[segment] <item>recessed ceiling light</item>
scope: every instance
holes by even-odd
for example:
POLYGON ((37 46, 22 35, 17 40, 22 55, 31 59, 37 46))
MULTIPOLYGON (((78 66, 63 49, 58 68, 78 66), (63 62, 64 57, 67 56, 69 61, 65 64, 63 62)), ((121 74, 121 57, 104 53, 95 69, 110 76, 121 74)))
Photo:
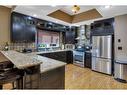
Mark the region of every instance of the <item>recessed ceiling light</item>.
POLYGON ((54 21, 57 23, 58 23, 58 21, 54 21))
POLYGON ((35 17, 37 17, 37 15, 35 14, 32 15, 35 17))
POLYGON ((106 6, 103 7, 107 9, 111 7, 110 5, 106 5, 106 6))

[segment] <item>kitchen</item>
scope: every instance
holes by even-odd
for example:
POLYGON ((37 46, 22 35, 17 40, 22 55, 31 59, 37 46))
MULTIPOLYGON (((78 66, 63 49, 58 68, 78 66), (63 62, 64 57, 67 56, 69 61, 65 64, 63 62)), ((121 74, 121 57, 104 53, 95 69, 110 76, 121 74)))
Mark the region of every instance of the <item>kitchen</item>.
POLYGON ((78 5, 70 6, 21 6, 16 6, 0 6, 1 15, 0 16, 0 21, 2 22, 0 25, 0 73, 0 88, 3 89, 126 89, 127 87, 126 81, 127 81, 126 73, 127 71, 126 62, 127 57, 126 48, 126 28, 127 20, 126 22, 127 14, 127 6, 76 6, 78 5))

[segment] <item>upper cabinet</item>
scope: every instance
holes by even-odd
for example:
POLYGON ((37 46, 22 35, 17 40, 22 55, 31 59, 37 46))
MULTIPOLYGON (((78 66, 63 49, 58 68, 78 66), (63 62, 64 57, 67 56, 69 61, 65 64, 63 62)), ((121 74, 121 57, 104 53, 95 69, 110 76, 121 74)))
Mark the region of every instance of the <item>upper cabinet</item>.
POLYGON ((11 38, 12 42, 35 42, 36 36, 38 30, 46 30, 48 33, 48 31, 53 32, 62 32, 64 36, 64 42, 62 43, 69 44, 74 44, 75 42, 77 28, 73 26, 71 27, 55 23, 48 21, 43 20, 41 19, 35 18, 30 16, 15 12, 12 12, 11 17, 11 38))
POLYGON ((36 22, 34 18, 30 17, 27 16, 22 14, 13 12, 11 15, 11 38, 12 42, 35 42, 35 38, 36 26, 35 27, 36 23, 36 22))
POLYGON ((39 29, 52 31, 59 32, 65 32, 66 28, 64 25, 58 24, 52 22, 46 21, 39 21, 38 19, 38 23, 36 27, 39 29))
POLYGON ((95 21, 95 22, 91 24, 91 31, 92 35, 105 35, 114 34, 114 18, 110 18, 108 19, 97 21, 95 21))
POLYGON ((75 44, 76 42, 77 29, 78 28, 73 26, 70 28, 71 27, 66 27, 66 30, 64 34, 63 33, 64 39, 64 43, 67 44, 75 44))

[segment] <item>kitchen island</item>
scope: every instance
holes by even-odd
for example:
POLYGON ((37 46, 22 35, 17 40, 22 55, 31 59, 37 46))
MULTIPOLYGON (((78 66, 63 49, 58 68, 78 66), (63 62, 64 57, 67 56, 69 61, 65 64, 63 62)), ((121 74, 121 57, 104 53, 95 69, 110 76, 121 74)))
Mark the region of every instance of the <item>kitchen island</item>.
MULTIPOLYGON (((54 59, 39 55, 39 54, 43 54, 47 53, 47 54, 51 52, 50 51, 46 51, 42 52, 36 52, 25 54, 34 58, 36 57, 36 59, 41 61, 44 63, 40 65, 40 73, 41 71, 40 78, 41 76, 40 81, 40 89, 64 89, 65 85, 65 67, 66 63, 61 61, 56 60, 54 59)), ((57 52, 62 52, 59 50, 57 51, 51 51, 52 53, 57 52)))
POLYGON ((19 72, 24 72, 22 79, 20 81, 19 86, 22 86, 17 88, 21 89, 64 89, 65 79, 65 67, 66 63, 49 58, 38 55, 35 53, 33 53, 25 54, 14 51, 1 51, 1 53, 13 63, 15 67, 19 69, 21 71, 19 72))

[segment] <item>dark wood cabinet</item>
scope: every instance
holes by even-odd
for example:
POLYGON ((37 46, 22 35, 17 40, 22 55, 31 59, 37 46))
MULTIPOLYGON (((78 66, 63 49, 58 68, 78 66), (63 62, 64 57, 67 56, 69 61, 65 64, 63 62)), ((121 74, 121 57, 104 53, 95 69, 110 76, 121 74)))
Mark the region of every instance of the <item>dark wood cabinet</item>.
POLYGON ((38 54, 42 56, 43 56, 54 59, 64 62, 69 63, 67 64, 72 63, 73 63, 73 52, 71 51, 61 51, 59 52, 48 53, 38 54))
POLYGON ((66 28, 66 26, 64 25, 59 24, 47 21, 42 21, 38 20, 38 23, 36 27, 39 29, 44 30, 52 31, 59 32, 65 32, 66 28))
POLYGON ((22 79, 23 83, 23 89, 38 89, 39 88, 40 78, 40 65, 36 65, 38 66, 33 66, 26 69, 24 69, 24 75, 22 79))
POLYGON ((66 54, 66 61, 69 65, 69 63, 73 64, 73 51, 67 51, 66 54))
POLYGON ((92 36, 103 35, 113 35, 114 33, 114 18, 110 18, 108 19, 107 19, 96 21, 95 22, 91 24, 91 34, 92 36))
POLYGON ((11 41, 16 42, 35 42, 36 26, 35 28, 36 24, 36 20, 32 17, 26 16, 26 15, 14 12, 12 12, 11 17, 11 41))
POLYGON ((64 89, 65 87, 65 66, 63 66, 58 68, 57 68, 53 70, 42 73, 41 72, 40 79, 40 83, 39 86, 40 84, 40 89, 64 89))
POLYGON ((65 44, 74 44, 76 40, 75 40, 77 32, 77 27, 73 26, 72 27, 63 25, 61 24, 56 23, 49 21, 44 20, 37 18, 32 17, 30 16, 15 12, 12 12, 11 17, 11 41, 16 42, 35 42, 36 38, 36 35, 37 29, 52 31, 55 32, 53 31, 58 32, 64 32, 63 35, 64 39, 63 37, 64 41, 62 42, 65 44))
POLYGON ((91 52, 85 52, 85 67, 90 68, 91 68, 91 59, 92 61, 91 56, 91 52))
POLYGON ((77 30, 77 27, 70 27, 72 28, 68 27, 67 26, 65 34, 62 36, 66 37, 64 38, 65 42, 63 43, 68 44, 75 44, 76 42, 75 38, 76 39, 77 32, 76 34, 77 30))

